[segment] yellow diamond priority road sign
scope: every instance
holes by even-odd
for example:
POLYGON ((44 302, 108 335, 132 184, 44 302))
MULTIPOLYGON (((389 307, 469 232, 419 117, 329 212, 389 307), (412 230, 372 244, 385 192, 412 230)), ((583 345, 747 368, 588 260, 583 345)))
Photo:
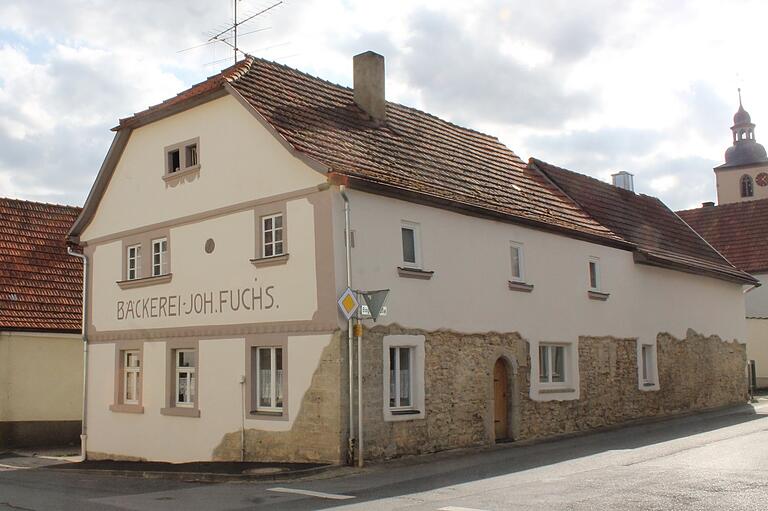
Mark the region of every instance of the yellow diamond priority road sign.
POLYGON ((346 319, 350 319, 355 313, 359 307, 359 303, 354 293, 351 289, 347 288, 338 300, 338 304, 340 309, 344 315, 346 319))

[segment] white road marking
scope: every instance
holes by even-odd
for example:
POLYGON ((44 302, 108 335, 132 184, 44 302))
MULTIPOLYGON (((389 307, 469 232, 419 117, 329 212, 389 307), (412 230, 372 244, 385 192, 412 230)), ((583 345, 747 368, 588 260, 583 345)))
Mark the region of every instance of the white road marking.
POLYGON ((268 491, 296 494, 310 496, 327 499, 337 500, 341 500, 352 499, 356 497, 348 495, 333 494, 327 493, 308 490, 290 488, 276 487, 268 489, 268 491))
POLYGON ((448 507, 439 508, 438 511, 485 511, 479 509, 462 507, 450 506, 446 506, 448 507))
POLYGON ((23 470, 31 468, 31 467, 16 466, 12 465, 0 464, 0 470, 6 471, 17 470, 23 470))

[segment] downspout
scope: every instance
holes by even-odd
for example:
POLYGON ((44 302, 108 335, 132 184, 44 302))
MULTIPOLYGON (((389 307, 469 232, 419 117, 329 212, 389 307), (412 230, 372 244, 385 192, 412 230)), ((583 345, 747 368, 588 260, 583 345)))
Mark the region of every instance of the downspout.
MULTIPOLYGON (((351 464, 353 462, 355 437, 354 436, 354 410, 353 391, 354 387, 353 380, 353 322, 351 318, 348 321, 348 350, 349 394, 349 405, 348 458, 351 464)), ((345 229, 346 274, 346 280, 347 288, 351 289, 351 246, 350 223, 350 208, 349 199, 346 193, 346 187, 341 184, 339 188, 341 196, 344 201, 345 229)))
POLYGON ((88 302, 87 290, 88 288, 88 258, 83 254, 73 251, 71 246, 67 246, 67 253, 71 256, 79 258, 83 261, 82 320, 81 327, 83 346, 83 385, 82 408, 81 439, 81 457, 84 462, 87 456, 87 392, 88 342, 86 328, 86 314, 88 302))

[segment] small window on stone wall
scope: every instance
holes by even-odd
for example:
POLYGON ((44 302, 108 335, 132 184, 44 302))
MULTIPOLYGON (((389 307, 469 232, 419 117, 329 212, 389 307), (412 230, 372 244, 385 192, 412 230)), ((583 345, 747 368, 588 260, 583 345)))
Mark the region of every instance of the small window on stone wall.
POLYGON ((417 419, 423 419, 425 415, 425 350, 424 345, 425 337, 421 335, 392 335, 384 337, 382 359, 384 417, 386 421, 397 421, 417 419))
POLYGON ((652 345, 643 344, 641 348, 640 359, 640 365, 641 363, 640 371, 642 383, 644 385, 651 385, 655 384, 655 366, 656 360, 655 351, 655 347, 652 345))

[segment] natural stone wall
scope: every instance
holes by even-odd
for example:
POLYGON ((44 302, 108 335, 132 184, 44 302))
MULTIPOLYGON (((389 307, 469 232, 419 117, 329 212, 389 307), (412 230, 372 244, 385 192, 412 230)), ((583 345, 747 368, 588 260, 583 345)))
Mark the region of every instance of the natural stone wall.
POLYGON ((529 398, 530 374, 530 358, 527 342, 515 333, 464 334, 447 331, 428 332, 401 328, 397 325, 366 330, 364 340, 364 409, 366 458, 376 459, 487 444, 494 442, 492 372, 495 361, 501 356, 508 362, 511 430, 515 440, 539 438, 603 427, 641 418, 667 415, 746 402, 747 390, 744 369, 746 361, 744 345, 736 342, 724 342, 717 336, 705 337, 689 330, 686 339, 679 340, 664 332, 657 336, 657 360, 660 388, 657 392, 638 390, 637 348, 635 339, 581 337, 578 344, 580 380, 580 399, 568 401, 534 401, 529 398), (384 336, 397 334, 425 335, 425 419, 386 423, 383 418, 382 340, 384 336))
MULTIPOLYGON (((255 429, 245 429, 246 461, 322 462, 337 463, 344 461, 346 454, 346 421, 348 401, 346 390, 346 337, 342 341, 341 333, 337 332, 322 353, 321 358, 291 429, 287 431, 266 431, 255 429)), ((241 432, 238 430, 225 435, 220 443, 214 450, 212 460, 217 461, 239 461, 241 454, 241 432)))

